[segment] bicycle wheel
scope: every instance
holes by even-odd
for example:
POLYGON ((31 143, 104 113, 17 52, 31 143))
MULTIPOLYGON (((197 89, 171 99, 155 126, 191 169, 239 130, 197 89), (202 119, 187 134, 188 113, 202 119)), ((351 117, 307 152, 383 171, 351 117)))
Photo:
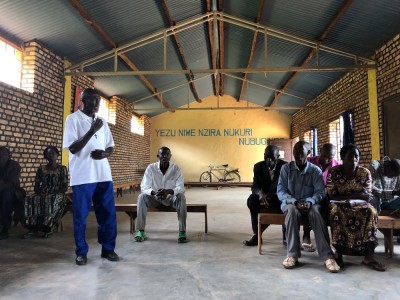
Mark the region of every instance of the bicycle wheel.
POLYGON ((211 173, 208 171, 203 172, 200 176, 200 180, 198 181, 203 182, 209 182, 213 181, 211 179, 211 173))
POLYGON ((241 180, 239 173, 236 171, 232 171, 228 172, 225 176, 225 181, 228 182, 240 182, 241 180))

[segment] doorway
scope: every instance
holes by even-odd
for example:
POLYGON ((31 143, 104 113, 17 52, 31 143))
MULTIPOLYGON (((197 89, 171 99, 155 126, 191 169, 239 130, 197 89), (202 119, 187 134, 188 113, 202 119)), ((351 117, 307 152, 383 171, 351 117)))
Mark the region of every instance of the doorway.
POLYGON ((400 95, 397 95, 396 97, 384 102, 383 103, 383 118, 384 132, 385 150, 385 154, 391 158, 395 158, 400 159, 400 145, 399 141, 400 133, 400 124, 399 120, 400 112, 400 95))

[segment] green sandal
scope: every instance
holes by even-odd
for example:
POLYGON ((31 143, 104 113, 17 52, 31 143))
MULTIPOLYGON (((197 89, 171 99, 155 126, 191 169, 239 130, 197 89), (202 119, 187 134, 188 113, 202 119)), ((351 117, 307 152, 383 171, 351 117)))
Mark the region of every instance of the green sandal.
POLYGON ((188 241, 186 235, 185 231, 180 231, 178 237, 178 243, 186 243, 188 241))
POLYGON ((28 231, 27 233, 23 234, 23 238, 26 239, 32 238, 32 237, 36 236, 37 233, 34 231, 28 231))
POLYGON ((146 240, 147 239, 147 235, 146 234, 143 230, 139 230, 134 238, 135 241, 138 242, 142 242, 146 240))

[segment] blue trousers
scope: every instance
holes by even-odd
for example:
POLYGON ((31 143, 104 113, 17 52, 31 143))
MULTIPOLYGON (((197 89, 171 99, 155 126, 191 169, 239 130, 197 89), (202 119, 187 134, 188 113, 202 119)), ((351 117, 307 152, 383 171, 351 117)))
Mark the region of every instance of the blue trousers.
POLYGON ((76 247, 75 253, 78 255, 87 254, 89 248, 85 239, 85 235, 87 222, 87 218, 91 208, 92 200, 98 225, 98 241, 102 246, 102 251, 113 251, 115 248, 117 232, 117 225, 113 186, 112 180, 106 182, 102 182, 78 185, 72 186, 73 194, 73 215, 74 235, 76 247))
POLYGON ((395 197, 387 201, 383 201, 381 204, 381 208, 383 209, 394 210, 400 209, 400 198, 399 196, 395 196, 395 197))
POLYGON ((382 209, 389 210, 395 210, 400 209, 400 197, 398 196, 393 196, 395 197, 386 201, 382 201, 379 197, 375 196, 374 197, 370 203, 374 206, 378 213, 379 214, 382 209))

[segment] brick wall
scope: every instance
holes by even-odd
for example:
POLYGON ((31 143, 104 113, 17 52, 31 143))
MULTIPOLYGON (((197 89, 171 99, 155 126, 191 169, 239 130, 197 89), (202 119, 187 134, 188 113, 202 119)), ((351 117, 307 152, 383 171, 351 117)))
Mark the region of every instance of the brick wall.
POLYGON ((385 156, 384 149, 384 145, 385 143, 383 131, 383 107, 382 103, 386 100, 388 100, 393 97, 400 95, 400 34, 399 34, 376 51, 376 59, 378 63, 377 74, 378 103, 379 114, 380 148, 381 157, 385 156))
MULTIPOLYGON (((23 63, 22 90, 0 82, 0 145, 9 147, 12 153, 12 157, 20 163, 22 168, 21 179, 22 185, 29 193, 33 191, 33 183, 36 171, 40 164, 44 164, 43 151, 46 146, 51 145, 61 148, 62 144, 63 120, 64 80, 64 62, 62 58, 48 50, 35 40, 25 44, 23 63)), ((114 180, 120 182, 139 178, 142 166, 149 163, 150 147, 150 119, 144 116, 145 132, 144 136, 136 135, 130 132, 130 117, 132 109, 124 99, 114 99, 116 125, 110 125, 116 144, 114 154, 110 159, 114 180)), ((94 87, 94 81, 89 77, 72 78, 71 106, 73 110, 76 85, 83 87, 94 87)))
POLYGON ((367 71, 361 70, 346 74, 323 93, 310 103, 308 108, 302 110, 293 115, 292 124, 292 138, 301 136, 312 127, 316 127, 318 135, 318 150, 325 143, 329 143, 329 123, 338 118, 344 111, 349 110, 353 111, 354 121, 354 126, 355 142, 360 148, 362 152, 361 165, 371 160, 371 155, 369 123, 368 93, 367 78, 367 71))
POLYGON ((115 96, 110 99, 110 109, 111 119, 115 114, 115 125, 109 124, 115 143, 114 152, 110 159, 111 167, 113 171, 113 176, 114 182, 121 182, 141 179, 143 174, 144 169, 150 162, 150 118, 146 116, 142 116, 144 123, 144 135, 135 134, 131 132, 131 121, 133 110, 133 106, 126 101, 118 97, 115 96))
MULTIPOLYGON (((370 141, 371 137, 368 97, 367 71, 360 70, 346 74, 340 79, 308 105, 309 107, 294 114, 292 120, 292 138, 301 136, 312 127, 316 127, 318 131, 318 149, 324 144, 329 142, 329 123, 340 116, 345 110, 352 110, 354 117, 354 128, 355 142, 360 148, 362 152, 360 164, 368 166, 372 158, 371 151, 371 145, 370 141)), ((378 101, 380 104, 383 100, 400 92, 400 87, 399 83, 400 79, 400 42, 399 35, 376 51, 377 63, 378 91, 378 101)), ((381 155, 383 152, 383 136, 381 131, 380 139, 381 149, 381 155)), ((381 105, 379 105, 380 109, 380 128, 382 128, 382 120, 381 105)))
POLYGON ((60 148, 62 140, 63 92, 63 59, 51 52, 35 41, 25 43, 23 66, 22 86, 32 92, 25 91, 0 82, 0 144, 9 147, 12 153, 12 157, 20 163, 22 168, 21 181, 22 185, 29 192, 33 190, 32 185, 36 170, 40 164, 44 163, 43 156, 43 151, 46 146, 53 145, 60 148))

